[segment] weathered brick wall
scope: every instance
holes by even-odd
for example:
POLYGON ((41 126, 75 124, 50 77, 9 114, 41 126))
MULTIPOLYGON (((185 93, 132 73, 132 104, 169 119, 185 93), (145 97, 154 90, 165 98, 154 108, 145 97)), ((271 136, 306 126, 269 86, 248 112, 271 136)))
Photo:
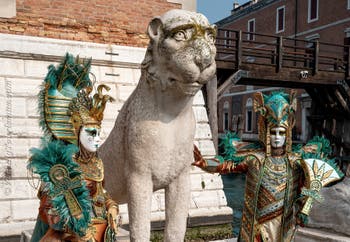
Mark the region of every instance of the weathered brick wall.
MULTIPOLYGON (((295 0, 279 0, 255 11, 251 11, 232 22, 223 24, 222 27, 237 30, 247 31, 247 24, 249 20, 255 18, 255 32, 272 35, 276 35, 276 12, 278 7, 285 6, 285 31, 277 34, 286 37, 294 36, 297 30, 297 38, 302 39, 310 35, 319 33, 320 37, 319 41, 339 44, 343 44, 345 36, 344 30, 349 27, 349 15, 350 11, 347 7, 347 1, 340 1, 335 4, 331 4, 326 1, 319 1, 319 11, 318 20, 308 23, 308 1, 299 1, 296 9, 295 0), (296 28, 295 23, 297 17, 297 26, 296 28)), ((263 38, 259 38, 260 42, 263 38)))
POLYGON ((181 8, 181 4, 173 3, 163 0, 156 0, 152 1, 142 0, 135 0, 131 1, 125 0, 72 0, 68 1, 56 0, 16 0, 17 17, 11 18, 0 18, 0 33, 34 36, 101 43, 143 47, 148 43, 148 38, 145 32, 147 25, 152 18, 174 8, 181 8))

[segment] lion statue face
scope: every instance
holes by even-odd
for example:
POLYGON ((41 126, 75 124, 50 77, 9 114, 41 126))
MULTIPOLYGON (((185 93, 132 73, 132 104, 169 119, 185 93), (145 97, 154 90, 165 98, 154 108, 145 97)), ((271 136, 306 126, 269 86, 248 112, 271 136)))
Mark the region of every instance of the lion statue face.
POLYGON ((216 53, 215 42, 216 29, 215 25, 210 25, 205 16, 201 14, 182 10, 170 10, 162 16, 151 21, 148 28, 148 33, 150 40, 145 59, 142 65, 143 71, 147 73, 147 80, 154 85, 160 85, 161 90, 166 90, 173 89, 182 94, 193 96, 207 81, 213 77, 216 71, 215 57, 216 53))

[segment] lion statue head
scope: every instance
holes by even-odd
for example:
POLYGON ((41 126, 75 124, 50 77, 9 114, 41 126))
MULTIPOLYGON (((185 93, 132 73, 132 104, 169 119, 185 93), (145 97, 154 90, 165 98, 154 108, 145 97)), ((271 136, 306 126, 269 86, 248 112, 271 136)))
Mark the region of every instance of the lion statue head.
POLYGON ((152 86, 159 85, 162 91, 172 89, 188 96, 194 96, 207 81, 213 77, 216 71, 215 57, 216 53, 215 43, 216 29, 216 25, 210 25, 206 17, 201 14, 183 10, 170 10, 160 17, 153 18, 148 27, 148 33, 150 41, 145 58, 142 64, 142 79, 147 81, 152 86))

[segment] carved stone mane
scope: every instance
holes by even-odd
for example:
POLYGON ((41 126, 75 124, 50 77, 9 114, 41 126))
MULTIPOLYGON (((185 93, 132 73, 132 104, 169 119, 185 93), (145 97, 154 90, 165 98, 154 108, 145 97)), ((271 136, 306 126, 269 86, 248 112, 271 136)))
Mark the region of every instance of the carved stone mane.
POLYGON ((149 241, 150 231, 150 212, 152 191, 165 187, 166 216, 165 241, 183 241, 190 198, 190 181, 189 177, 190 165, 193 160, 193 144, 195 128, 195 121, 192 108, 193 97, 209 79, 213 77, 216 71, 215 60, 216 49, 214 43, 216 30, 203 15, 182 10, 172 10, 159 17, 155 18, 149 23, 148 32, 150 42, 142 66, 142 72, 140 80, 136 88, 124 105, 119 114, 114 127, 111 133, 99 151, 106 168, 105 175, 106 187, 116 201, 128 203, 131 241, 149 241))

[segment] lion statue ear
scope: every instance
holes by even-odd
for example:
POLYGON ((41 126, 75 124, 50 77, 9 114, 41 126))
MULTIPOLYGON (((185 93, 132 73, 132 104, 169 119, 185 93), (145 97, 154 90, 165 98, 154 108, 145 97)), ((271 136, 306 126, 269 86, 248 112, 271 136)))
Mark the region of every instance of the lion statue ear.
POLYGON ((264 98, 262 93, 260 92, 256 92, 258 93, 254 93, 254 110, 255 112, 259 112, 261 114, 259 115, 265 116, 266 114, 266 108, 264 106, 264 98))
POLYGON ((154 18, 149 24, 148 29, 147 31, 149 36, 152 41, 157 41, 161 38, 163 31, 162 32, 163 24, 160 18, 154 18))

